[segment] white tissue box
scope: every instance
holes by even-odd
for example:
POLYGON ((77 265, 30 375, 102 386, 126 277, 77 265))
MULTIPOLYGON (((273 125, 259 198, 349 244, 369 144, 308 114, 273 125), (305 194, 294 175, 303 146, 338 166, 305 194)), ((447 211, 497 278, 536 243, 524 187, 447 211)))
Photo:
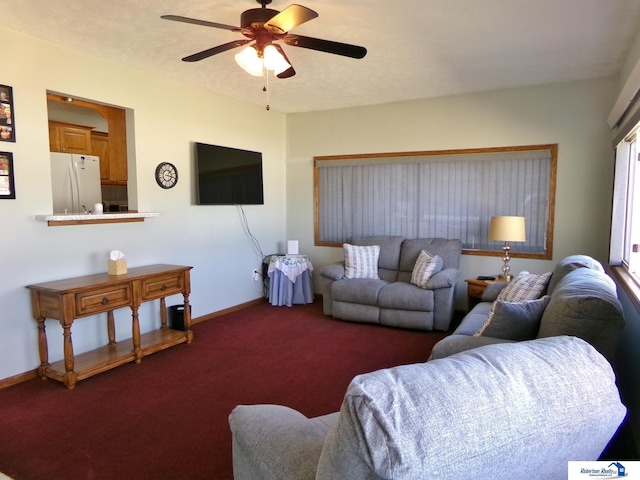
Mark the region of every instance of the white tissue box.
POLYGON ((119 260, 108 260, 108 275, 119 275, 127 273, 127 266, 126 259, 119 260))

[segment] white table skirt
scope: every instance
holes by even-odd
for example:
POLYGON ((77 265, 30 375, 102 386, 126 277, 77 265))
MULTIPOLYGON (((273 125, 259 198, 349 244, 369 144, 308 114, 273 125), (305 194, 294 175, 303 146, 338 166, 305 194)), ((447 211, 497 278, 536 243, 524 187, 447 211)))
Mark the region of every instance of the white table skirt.
POLYGON ((279 270, 273 270, 269 275, 269 302, 275 306, 291 306, 294 304, 303 304, 312 303, 314 299, 313 282, 310 270, 305 270, 296 277, 296 281, 292 282, 285 273, 279 270))

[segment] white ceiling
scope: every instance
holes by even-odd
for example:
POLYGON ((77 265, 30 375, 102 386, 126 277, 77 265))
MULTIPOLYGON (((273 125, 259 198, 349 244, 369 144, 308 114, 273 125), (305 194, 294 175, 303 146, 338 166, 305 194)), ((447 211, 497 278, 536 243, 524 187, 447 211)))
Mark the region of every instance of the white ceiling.
MULTIPOLYGON (((517 87, 595 78, 619 73, 631 45, 640 28, 640 0, 399 0, 391 1, 299 0, 301 4, 318 12, 319 17, 294 29, 293 33, 364 46, 369 50, 367 56, 360 60, 283 45, 298 75, 288 79, 269 78, 269 102, 273 110, 284 112, 301 112, 367 105, 517 87)), ((265 80, 248 75, 235 64, 233 50, 193 63, 181 62, 182 57, 243 37, 239 33, 195 25, 162 20, 160 15, 173 14, 239 26, 241 11, 260 6, 253 0, 185 0, 178 2, 167 0, 74 0, 68 1, 0 0, 2 26, 120 63, 157 72, 244 101, 264 106, 268 97, 262 90, 265 80)), ((282 10, 291 3, 284 0, 274 0, 269 9, 282 10)))

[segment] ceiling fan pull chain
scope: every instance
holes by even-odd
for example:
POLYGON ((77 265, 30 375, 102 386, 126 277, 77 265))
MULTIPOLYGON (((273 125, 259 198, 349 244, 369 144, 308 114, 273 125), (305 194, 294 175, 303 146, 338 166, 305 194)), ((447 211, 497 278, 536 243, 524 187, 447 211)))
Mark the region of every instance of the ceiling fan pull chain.
POLYGON ((263 89, 267 94, 267 99, 266 110, 269 111, 270 109, 270 103, 269 74, 269 70, 265 68, 265 72, 266 84, 263 88, 263 89))

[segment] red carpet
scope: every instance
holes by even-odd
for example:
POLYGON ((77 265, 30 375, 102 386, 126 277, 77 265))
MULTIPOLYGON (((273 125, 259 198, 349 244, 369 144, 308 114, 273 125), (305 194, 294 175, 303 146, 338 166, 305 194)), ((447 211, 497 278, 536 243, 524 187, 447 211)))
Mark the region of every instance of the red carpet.
POLYGON ((18 480, 86 480, 232 479, 231 440, 227 417, 236 404, 274 403, 290 406, 311 417, 338 410, 348 383, 357 374, 396 365, 426 361, 435 342, 444 337, 445 333, 419 332, 337 321, 323 315, 320 302, 312 305, 285 307, 273 307, 265 303, 194 326, 195 339, 192 345, 180 345, 144 358, 142 364, 129 364, 80 382, 73 391, 68 391, 59 382, 35 380, 0 390, 0 470, 18 480))

